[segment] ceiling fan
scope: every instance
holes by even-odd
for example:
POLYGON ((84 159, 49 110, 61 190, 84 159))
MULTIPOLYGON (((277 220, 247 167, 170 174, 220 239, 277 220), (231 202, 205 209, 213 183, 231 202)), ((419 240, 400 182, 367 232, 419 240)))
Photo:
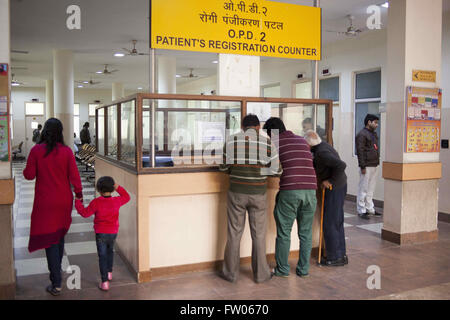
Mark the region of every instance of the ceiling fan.
POLYGON ((133 49, 130 50, 126 48, 121 48, 124 50, 129 53, 126 54, 132 56, 145 55, 149 55, 149 53, 142 53, 137 51, 136 46, 137 40, 132 40, 133 45, 133 49))
POLYGON ((108 64, 103 65, 105 66, 103 71, 98 71, 94 73, 99 74, 108 75, 118 71, 120 71, 116 69, 112 70, 108 70, 108 64))
POLYGON ((368 28, 357 28, 354 26, 353 25, 354 16, 350 15, 347 15, 349 22, 350 23, 346 31, 334 31, 326 30, 327 32, 331 32, 335 33, 339 35, 343 35, 351 37, 354 37, 358 35, 362 32, 366 30, 368 28))
POLYGON ((75 81, 76 83, 85 84, 93 85, 101 83, 102 82, 97 81, 93 81, 92 78, 88 81, 75 81))
POLYGON ((193 72, 193 68, 188 69, 190 70, 190 73, 187 75, 181 75, 180 78, 195 78, 199 77, 199 75, 195 75, 193 72))
POLYGON ((19 86, 24 84, 25 83, 21 82, 14 78, 14 76, 16 75, 12 74, 11 83, 12 86, 19 86))

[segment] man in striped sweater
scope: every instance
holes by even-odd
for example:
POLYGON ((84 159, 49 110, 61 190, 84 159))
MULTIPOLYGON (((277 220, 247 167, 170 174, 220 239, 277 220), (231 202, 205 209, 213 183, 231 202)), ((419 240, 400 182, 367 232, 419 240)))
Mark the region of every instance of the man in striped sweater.
POLYGON ((290 237, 293 224, 297 219, 298 233, 300 241, 300 249, 299 258, 296 269, 296 274, 301 277, 306 277, 309 273, 311 249, 312 249, 312 225, 317 202, 316 196, 317 182, 315 171, 313 165, 313 161, 309 146, 304 138, 287 131, 283 122, 280 118, 273 117, 266 122, 264 127, 278 149, 280 160, 283 170, 280 180, 279 191, 276 198, 276 202, 274 213, 277 229, 275 256, 277 265, 273 272, 275 276, 285 277, 289 276, 290 268, 288 261, 291 240, 290 237))
POLYGON ((243 131, 228 138, 223 151, 223 162, 220 166, 220 170, 230 175, 230 185, 228 193, 227 211, 228 223, 227 242, 224 255, 224 262, 221 276, 232 283, 237 280, 239 274, 240 258, 240 241, 244 230, 246 213, 248 211, 252 242, 252 265, 254 280, 258 283, 266 281, 272 277, 266 257, 266 242, 265 238, 267 226, 266 203, 267 176, 281 174, 277 151, 272 146, 270 139, 259 134, 260 124, 258 117, 252 114, 245 116, 242 123, 243 131))

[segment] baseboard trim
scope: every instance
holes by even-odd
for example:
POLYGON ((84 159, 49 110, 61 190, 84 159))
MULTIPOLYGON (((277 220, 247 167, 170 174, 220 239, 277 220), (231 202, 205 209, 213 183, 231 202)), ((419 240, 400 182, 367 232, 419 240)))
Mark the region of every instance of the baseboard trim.
POLYGON ((438 221, 447 222, 445 223, 450 223, 450 213, 448 213, 438 212, 438 221))
MULTIPOLYGON (((384 208, 384 201, 373 199, 373 204, 374 202, 375 207, 382 208, 384 208)), ((357 196, 349 194, 346 195, 346 200, 351 201, 356 203, 357 196)))
MULTIPOLYGON (((190 264, 165 267, 153 268, 147 271, 138 272, 136 276, 138 283, 149 282, 155 279, 193 272, 208 271, 219 271, 222 265, 223 260, 217 260, 219 261, 214 261, 190 264)), ((241 265, 251 264, 251 257, 243 257, 239 260, 241 265)), ((291 259, 297 259, 299 256, 299 251, 295 250, 290 252, 289 257, 291 259)), ((275 254, 273 253, 271 254, 267 254, 267 259, 269 263, 274 264, 275 262, 275 254)), ((317 258, 318 254, 318 248, 312 248, 311 257, 317 258)))
POLYGON ((0 285, 0 300, 13 300, 15 299, 16 291, 16 282, 4 285, 0 285))
POLYGON ((382 233, 381 236, 383 240, 389 241, 400 245, 420 243, 424 242, 437 241, 438 239, 438 230, 427 232, 421 232, 411 233, 399 234, 388 230, 382 229, 382 233))

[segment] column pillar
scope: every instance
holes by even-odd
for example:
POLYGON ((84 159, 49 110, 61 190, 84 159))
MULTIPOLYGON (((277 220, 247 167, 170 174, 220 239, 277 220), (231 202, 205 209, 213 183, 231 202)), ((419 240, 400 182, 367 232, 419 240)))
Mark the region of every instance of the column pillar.
POLYGON ((113 82, 112 85, 112 101, 123 98, 125 95, 124 90, 123 83, 113 82))
POLYGON ((46 105, 45 111, 46 119, 48 119, 54 117, 54 84, 53 80, 46 80, 46 100, 45 107, 46 105))
POLYGON ((384 192, 384 214, 382 234, 382 238, 399 244, 412 243, 438 239, 437 223, 438 209, 438 186, 442 171, 438 153, 405 153, 405 106, 406 86, 412 86, 434 88, 440 87, 441 81, 442 0, 427 1, 419 0, 393 0, 389 2, 387 38, 387 98, 386 135, 389 139, 385 151, 385 162, 383 162, 384 192), (436 71, 436 83, 412 81, 412 69, 436 71), (416 174, 407 173, 420 173, 420 177, 416 174), (398 175, 398 171, 404 174, 398 175))
POLYGON ((63 126, 63 130, 64 140, 67 146, 73 148, 73 129, 74 125, 73 120, 74 96, 74 86, 73 63, 73 55, 72 51, 55 49, 53 52, 53 64, 54 98, 54 116, 62 122, 63 126))
POLYGON ((172 93, 176 93, 176 58, 172 57, 162 56, 157 56, 157 64, 156 68, 157 72, 157 92, 160 93, 167 94, 172 93))
MULTIPOLYGON (((14 192, 14 184, 12 179, 11 162, 0 162, 0 163, 0 200, 2 204, 0 206, 0 241, 2 248, 2 255, 0 261, 0 300, 5 299, 14 299, 16 290, 15 272, 13 250, 13 221, 12 216, 13 212, 14 192)), ((9 0, 0 0, 0 39, 2 39, 2 44, 0 47, 0 62, 7 63, 11 66, 10 59, 10 9, 9 0)), ((2 95, 6 95, 8 91, 8 87, 2 86, 2 95)), ((7 76, 11 77, 10 68, 7 76)))

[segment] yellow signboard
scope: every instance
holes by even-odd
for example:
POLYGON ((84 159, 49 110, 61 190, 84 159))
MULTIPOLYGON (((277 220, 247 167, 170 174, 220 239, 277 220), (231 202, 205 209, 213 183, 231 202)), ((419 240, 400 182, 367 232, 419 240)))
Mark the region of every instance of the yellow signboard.
POLYGON ((315 60, 321 60, 321 8, 296 5, 263 0, 151 0, 151 48, 164 49, 248 55, 315 60))
POLYGON ((431 71, 417 70, 413 70, 412 73, 412 79, 413 81, 432 82, 436 82, 436 71, 431 71))

